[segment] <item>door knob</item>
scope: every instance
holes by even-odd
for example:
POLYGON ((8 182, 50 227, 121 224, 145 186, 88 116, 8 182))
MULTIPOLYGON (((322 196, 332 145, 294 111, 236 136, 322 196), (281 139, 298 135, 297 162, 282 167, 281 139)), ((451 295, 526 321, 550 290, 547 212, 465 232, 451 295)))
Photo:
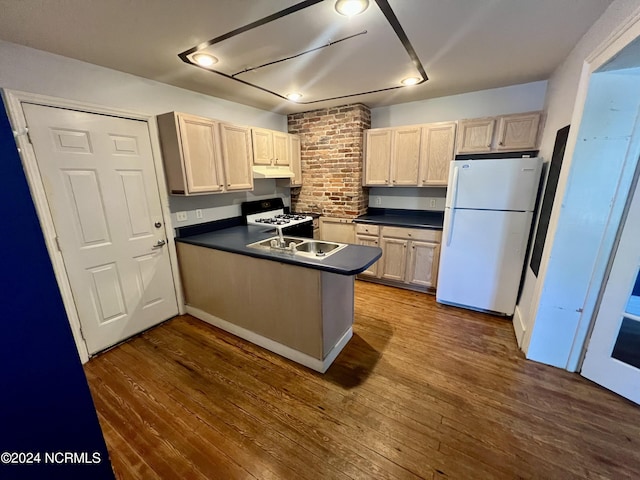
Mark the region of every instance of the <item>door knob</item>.
POLYGON ((155 248, 154 249, 163 247, 166 243, 166 241, 164 240, 158 240, 157 243, 151 248, 155 248))
POLYGON ((160 222, 155 222, 154 224, 155 228, 159 229, 160 227, 161 229, 162 223, 160 222))

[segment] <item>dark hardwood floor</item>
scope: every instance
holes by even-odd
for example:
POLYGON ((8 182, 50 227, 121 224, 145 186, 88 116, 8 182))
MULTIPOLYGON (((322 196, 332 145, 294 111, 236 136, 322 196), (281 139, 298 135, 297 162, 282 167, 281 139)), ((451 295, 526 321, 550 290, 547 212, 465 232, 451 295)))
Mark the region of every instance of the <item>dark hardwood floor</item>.
POLYGON ((188 316, 178 317, 91 360, 85 369, 117 477, 125 479, 446 479, 609 479, 640 478, 640 408, 575 374, 525 360, 518 350, 510 321, 437 304, 433 296, 357 281, 354 337, 325 375, 316 373, 188 316))

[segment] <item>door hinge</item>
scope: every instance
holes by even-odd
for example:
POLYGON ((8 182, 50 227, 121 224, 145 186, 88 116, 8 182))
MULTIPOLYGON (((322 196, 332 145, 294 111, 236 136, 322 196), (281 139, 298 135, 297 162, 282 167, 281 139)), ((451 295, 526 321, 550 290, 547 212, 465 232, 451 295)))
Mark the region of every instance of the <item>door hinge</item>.
POLYGON ((55 240, 56 246, 58 250, 59 251, 61 252, 60 242, 59 241, 59 237, 57 236, 56 235, 55 240))

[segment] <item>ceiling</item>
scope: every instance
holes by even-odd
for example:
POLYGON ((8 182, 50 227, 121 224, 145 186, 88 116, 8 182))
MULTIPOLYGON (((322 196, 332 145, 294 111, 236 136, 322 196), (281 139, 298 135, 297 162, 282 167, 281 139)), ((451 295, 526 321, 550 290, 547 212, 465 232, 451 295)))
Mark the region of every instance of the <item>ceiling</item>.
POLYGON ((299 0, 167 0, 0 0, 0 39, 55 53, 205 94, 284 114, 356 102, 377 107, 547 79, 612 0, 385 0, 371 0, 368 10, 359 16, 348 18, 338 15, 333 8, 334 0, 325 0, 285 16, 220 40, 225 34, 301 3, 299 0), (387 2, 429 79, 416 86, 397 88, 401 79, 419 73, 399 35, 377 3, 387 2), (178 54, 203 46, 221 61, 213 66, 217 74, 181 60, 178 54), (281 98, 294 91, 304 94, 300 104, 281 98), (293 58, 259 68, 255 67, 289 57, 293 58), (377 90, 382 91, 360 95, 353 94, 377 90))

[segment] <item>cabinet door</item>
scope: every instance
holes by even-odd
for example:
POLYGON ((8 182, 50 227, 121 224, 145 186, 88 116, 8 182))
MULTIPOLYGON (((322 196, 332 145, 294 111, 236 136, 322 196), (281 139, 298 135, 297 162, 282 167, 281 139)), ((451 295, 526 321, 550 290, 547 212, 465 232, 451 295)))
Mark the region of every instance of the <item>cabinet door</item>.
POLYGON ((290 186, 302 186, 301 158, 301 141, 299 136, 293 135, 289 135, 289 149, 291 170, 293 171, 294 177, 290 181, 290 186))
POLYGON ((450 162, 454 159, 454 155, 456 124, 452 122, 427 125, 422 128, 421 169, 421 180, 420 184, 426 186, 446 186, 448 182, 450 162))
POLYGON ((436 286, 440 245, 435 243, 413 241, 410 246, 408 272, 406 282, 418 286, 435 288, 436 286))
POLYGON ((218 142, 218 126, 216 122, 206 119, 189 115, 179 114, 178 118, 187 186, 188 193, 205 193, 222 191, 224 187, 218 142))
POLYGON ((351 220, 349 219, 326 217, 320 217, 320 240, 332 241, 342 243, 348 243, 352 244, 355 243, 355 227, 351 220))
POLYGON ((273 138, 272 131, 264 129, 253 128, 251 131, 252 135, 253 151, 253 163, 257 165, 271 165, 274 154, 273 138))
POLYGON ((390 165, 392 153, 392 130, 388 129, 376 130, 370 130, 365 133, 366 138, 365 171, 365 176, 364 185, 371 186, 379 185, 388 186, 389 184, 390 165))
POLYGON ((381 277, 389 280, 404 281, 405 277, 405 273, 408 241, 401 239, 382 237, 382 244, 383 253, 382 260, 382 272, 381 277))
POLYGON ((461 120, 458 125, 457 148, 457 153, 485 153, 491 151, 492 138, 495 124, 495 118, 480 118, 482 119, 461 120))
POLYGON ((252 150, 250 128, 226 124, 221 124, 220 129, 222 152, 226 182, 226 190, 253 190, 252 162, 252 150))
POLYGON ((391 181, 392 185, 405 186, 418 186, 418 180, 421 140, 421 127, 410 127, 408 128, 397 128, 393 130, 393 151, 391 161, 391 181))
POLYGON ((536 148, 540 121, 541 116, 540 112, 529 113, 503 116, 499 118, 497 132, 495 149, 511 151, 518 150, 532 150, 536 148))
POLYGON ((288 134, 274 131, 272 132, 273 140, 273 165, 289 165, 290 163, 289 142, 290 144, 289 136, 288 134))
MULTIPOLYGON (((377 236, 363 235, 356 235, 356 243, 359 245, 363 245, 368 246, 377 247, 379 243, 379 240, 377 236)), ((377 277, 378 275, 378 260, 366 270, 359 275, 363 275, 377 277)))

